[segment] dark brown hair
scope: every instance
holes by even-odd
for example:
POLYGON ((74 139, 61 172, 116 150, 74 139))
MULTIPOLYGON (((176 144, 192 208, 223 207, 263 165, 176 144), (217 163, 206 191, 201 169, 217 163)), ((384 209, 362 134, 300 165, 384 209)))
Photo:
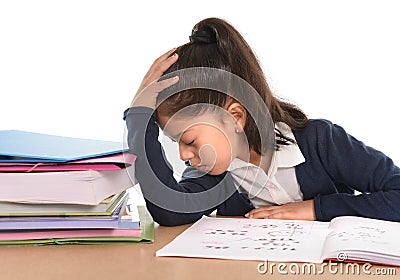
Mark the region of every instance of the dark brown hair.
MULTIPOLYGON (((165 74, 182 69, 194 67, 205 67, 222 69, 232 73, 242 78, 254 88, 261 97, 269 111, 273 122, 285 122, 291 129, 296 130, 303 128, 308 122, 307 116, 296 106, 280 99, 273 95, 267 83, 257 58, 247 43, 238 31, 234 27, 224 20, 217 18, 208 18, 201 21, 194 26, 193 31, 202 34, 211 34, 212 39, 205 42, 202 40, 194 40, 177 48, 176 52, 179 56, 178 61, 167 70, 165 74)), ((193 104, 208 103, 221 107, 225 106, 229 97, 228 95, 217 91, 202 89, 188 89, 175 94, 162 101, 157 109, 158 113, 171 116, 183 108, 193 104)), ((250 114, 247 114, 246 124, 244 128, 250 148, 259 154, 262 154, 259 130, 250 114)), ((282 135, 280 131, 276 131, 276 140, 277 148, 281 145, 287 145, 296 141, 282 135)))

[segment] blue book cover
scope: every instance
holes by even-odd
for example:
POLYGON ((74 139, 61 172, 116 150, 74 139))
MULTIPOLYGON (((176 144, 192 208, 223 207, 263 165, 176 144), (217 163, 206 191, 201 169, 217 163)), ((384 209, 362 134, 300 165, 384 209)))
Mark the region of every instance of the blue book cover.
POLYGON ((126 151, 122 142, 104 141, 60 136, 15 130, 4 130, 0 132, 0 161, 5 162, 64 162, 102 156, 109 155, 126 151))

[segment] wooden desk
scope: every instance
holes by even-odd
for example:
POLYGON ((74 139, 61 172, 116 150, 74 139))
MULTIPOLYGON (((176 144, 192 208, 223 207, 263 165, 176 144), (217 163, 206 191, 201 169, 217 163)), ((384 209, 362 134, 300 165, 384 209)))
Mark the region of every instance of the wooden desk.
MULTIPOLYGON (((155 244, 126 244, 104 245, 77 245, 9 247, 0 247, 0 280, 22 279, 26 280, 37 279, 45 280, 50 279, 77 279, 81 280, 88 279, 100 280, 105 279, 111 280, 124 279, 199 279, 203 280, 224 279, 301 279, 307 279, 313 276, 321 279, 320 275, 307 275, 303 274, 297 275, 290 273, 284 275, 277 272, 276 267, 272 275, 268 271, 265 275, 258 273, 257 267, 260 262, 256 261, 246 261, 167 257, 155 257, 155 252, 185 230, 188 226, 175 227, 155 227, 155 244)), ((400 268, 395 268, 395 275, 389 276, 376 276, 363 274, 359 275, 330 273, 326 267, 323 279, 397 279, 400 274, 400 268)), ((372 274, 379 269, 394 269, 386 267, 373 265, 369 270, 372 274)), ((321 268, 321 264, 317 264, 317 269, 321 268)))

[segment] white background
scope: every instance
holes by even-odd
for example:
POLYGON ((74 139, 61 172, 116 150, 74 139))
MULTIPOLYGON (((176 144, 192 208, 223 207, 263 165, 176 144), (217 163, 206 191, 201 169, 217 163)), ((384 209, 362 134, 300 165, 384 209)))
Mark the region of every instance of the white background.
POLYGON ((85 0, 53 1, 6 1, 0 0, 0 129, 15 129, 77 137, 119 141, 123 139, 124 124, 121 114, 129 105, 143 76, 155 58, 173 47, 186 43, 194 24, 206 17, 221 17, 233 24, 242 34, 259 57, 267 78, 274 93, 298 105, 312 118, 325 118, 341 125, 350 133, 367 144, 383 151, 400 164, 400 150, 398 146, 398 106, 400 66, 400 10, 398 1, 377 0, 373 1, 224 1, 91 1, 85 0))

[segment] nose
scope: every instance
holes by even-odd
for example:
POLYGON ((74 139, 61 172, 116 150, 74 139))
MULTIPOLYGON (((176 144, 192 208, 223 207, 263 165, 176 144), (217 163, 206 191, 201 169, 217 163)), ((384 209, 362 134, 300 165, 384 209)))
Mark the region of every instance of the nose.
POLYGON ((186 161, 193 159, 193 158, 195 155, 191 147, 187 147, 186 145, 182 144, 180 144, 179 147, 179 152, 181 160, 186 161))

